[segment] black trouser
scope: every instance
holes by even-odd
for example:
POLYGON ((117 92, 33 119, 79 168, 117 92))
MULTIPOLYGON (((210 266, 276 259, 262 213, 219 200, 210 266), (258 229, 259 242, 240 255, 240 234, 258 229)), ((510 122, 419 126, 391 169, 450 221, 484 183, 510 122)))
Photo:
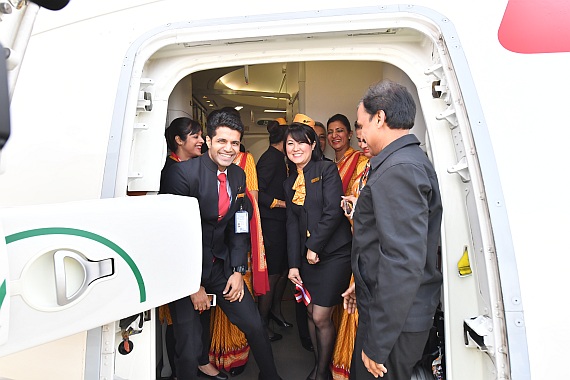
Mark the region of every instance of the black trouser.
POLYGON ((202 328, 201 338, 202 346, 202 350, 200 355, 198 359, 198 365, 202 366, 206 365, 210 363, 209 356, 209 350, 211 345, 212 337, 210 333, 210 324, 211 310, 205 310, 200 315, 200 321, 202 328))
MULTIPOLYGON (((245 292, 241 302, 230 302, 224 299, 222 292, 227 284, 227 280, 224 275, 223 261, 219 260, 214 263, 210 278, 203 283, 207 293, 216 294, 217 304, 225 313, 230 321, 238 327, 245 335, 260 371, 260 379, 269 380, 279 379, 275 365, 271 346, 253 298, 244 285, 245 292)), ((209 346, 202 343, 202 328, 209 333, 209 323, 206 327, 201 325, 199 312, 195 311, 189 296, 185 298, 174 302, 176 310, 175 314, 182 314, 192 316, 187 318, 178 318, 173 314, 173 323, 175 327, 177 353, 176 358, 177 378, 181 380, 194 379, 200 359, 204 360, 204 352, 208 352, 209 346), (189 302, 180 302, 186 298, 189 302), (181 311, 182 307, 186 311, 181 311)), ((204 323, 210 319, 204 314, 204 323)))
POLYGON ((175 346, 175 342, 174 329, 172 325, 167 325, 166 330, 165 339, 167 355, 169 363, 172 373, 171 377, 174 378, 176 377, 176 366, 174 360, 175 346))
POLYGON ((198 312, 194 310, 193 304, 189 296, 170 303, 169 307, 172 319, 175 339, 175 352, 174 359, 176 370, 176 375, 179 380, 188 380, 195 379, 198 365, 198 360, 202 347, 200 336, 201 330, 200 318, 198 312))
MULTIPOLYGON (((396 341, 394 346, 388 357, 386 363, 381 363, 386 367, 387 371, 382 380, 410 380, 414 366, 422 357, 423 351, 429 334, 429 330, 419 332, 402 332, 396 341)), ((362 360, 362 351, 364 339, 368 333, 366 326, 359 322, 350 371, 350 379, 367 380, 377 380, 366 368, 362 360)))

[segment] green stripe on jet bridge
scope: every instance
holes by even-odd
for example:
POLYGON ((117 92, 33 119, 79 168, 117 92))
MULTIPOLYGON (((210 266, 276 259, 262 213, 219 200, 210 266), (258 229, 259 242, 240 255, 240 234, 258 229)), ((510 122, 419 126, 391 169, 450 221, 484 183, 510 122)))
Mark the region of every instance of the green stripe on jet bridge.
POLYGON ((2 284, 0 287, 0 308, 1 310, 6 294, 6 281, 5 279, 2 283, 2 284))
POLYGON ((91 232, 78 229, 68 228, 55 228, 43 228, 24 231, 7 236, 6 237, 6 244, 32 237, 46 235, 62 234, 63 235, 70 235, 82 237, 101 243, 117 253, 128 265, 132 271, 137 281, 140 295, 140 303, 146 301, 146 292, 143 278, 137 266, 130 256, 119 246, 113 242, 101 236, 91 232))

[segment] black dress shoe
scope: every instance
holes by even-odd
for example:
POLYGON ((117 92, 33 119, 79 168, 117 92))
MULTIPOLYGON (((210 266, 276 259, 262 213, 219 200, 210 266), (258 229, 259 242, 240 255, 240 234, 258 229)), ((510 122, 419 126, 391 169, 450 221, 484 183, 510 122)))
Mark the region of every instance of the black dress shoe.
POLYGON ((277 341, 282 339, 283 337, 282 335, 277 333, 273 333, 273 335, 269 336, 269 341, 272 342, 277 341))
POLYGON ((198 377, 202 377, 214 380, 227 380, 228 378, 228 376, 220 371, 217 375, 208 375, 203 372, 199 369, 197 371, 197 375, 198 377))
POLYGON ((269 314, 269 318, 271 319, 281 327, 293 327, 293 324, 281 319, 276 316, 271 312, 269 314))
POLYGON ((310 339, 306 338, 302 338, 301 341, 301 343, 304 349, 308 350, 306 351, 314 352, 314 348, 310 339))
POLYGON ((234 377, 239 375, 244 372, 246 365, 245 363, 244 365, 236 367, 231 368, 229 372, 230 374, 230 376, 234 377))

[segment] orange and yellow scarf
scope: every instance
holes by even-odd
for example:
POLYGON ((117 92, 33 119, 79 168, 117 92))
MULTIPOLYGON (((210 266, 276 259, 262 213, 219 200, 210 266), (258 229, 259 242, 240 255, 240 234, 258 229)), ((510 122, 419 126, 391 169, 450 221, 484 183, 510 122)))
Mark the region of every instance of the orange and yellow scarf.
MULTIPOLYGON (((264 245, 259 210, 257 202, 247 187, 246 188, 246 193, 253 207, 253 214, 250 223, 251 253, 251 267, 253 282, 253 286, 255 295, 264 295, 270 288, 268 279, 267 266, 264 245)), ((247 155, 241 151, 233 162, 245 170, 246 161, 247 155)))
POLYGON ((343 190, 343 194, 346 194, 347 189, 357 165, 362 152, 356 150, 351 147, 349 147, 342 158, 336 163, 342 182, 343 190))
POLYGON ((293 190, 295 190, 295 193, 292 200, 292 203, 302 206, 304 205, 305 198, 306 194, 306 190, 304 176, 303 169, 298 169, 298 174, 297 178, 292 187, 293 190))

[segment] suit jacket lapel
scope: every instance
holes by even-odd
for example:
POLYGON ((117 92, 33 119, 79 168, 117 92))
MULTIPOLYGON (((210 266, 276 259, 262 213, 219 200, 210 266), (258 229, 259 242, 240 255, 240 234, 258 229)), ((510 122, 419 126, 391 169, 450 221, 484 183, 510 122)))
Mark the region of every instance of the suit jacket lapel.
POLYGON ((218 190, 217 167, 216 165, 206 153, 197 159, 201 159, 204 165, 203 172, 203 176, 199 179, 205 182, 205 198, 209 200, 201 207, 204 210, 207 217, 213 221, 217 222, 218 212, 218 190))
POLYGON ((318 173, 318 168, 319 166, 317 162, 310 161, 307 165, 304 171, 305 182, 305 186, 308 197, 309 192, 311 192, 311 197, 315 197, 317 195, 315 192, 317 187, 315 185, 315 174, 318 173))
POLYGON ((237 173, 231 166, 226 168, 227 178, 228 178, 231 191, 231 205, 230 209, 233 208, 236 202, 236 198, 238 193, 238 180, 237 173))

